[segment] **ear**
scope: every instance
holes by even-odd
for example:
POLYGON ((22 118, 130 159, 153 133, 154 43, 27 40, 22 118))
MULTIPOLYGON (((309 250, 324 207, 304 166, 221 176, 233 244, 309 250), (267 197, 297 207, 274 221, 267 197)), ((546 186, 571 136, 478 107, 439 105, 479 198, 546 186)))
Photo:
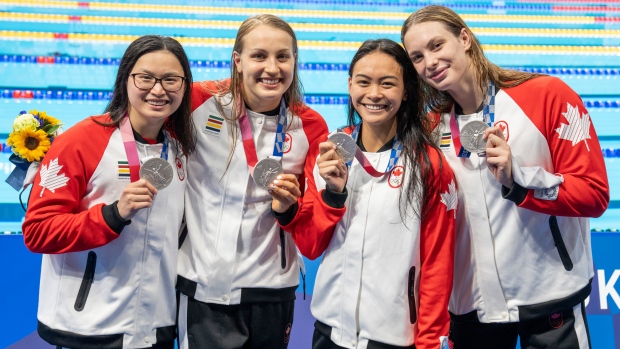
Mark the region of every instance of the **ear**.
POLYGON ((241 60, 240 54, 235 51, 233 51, 233 61, 236 67, 236 68, 239 73, 242 73, 242 69, 241 60))
POLYGON ((462 43, 465 50, 466 51, 468 51, 470 49, 471 45, 471 39, 472 39, 469 33, 466 29, 467 28, 462 28, 460 33, 459 36, 459 40, 462 43))
POLYGON ((350 76, 348 79, 348 89, 349 97, 351 93, 352 79, 350 76))

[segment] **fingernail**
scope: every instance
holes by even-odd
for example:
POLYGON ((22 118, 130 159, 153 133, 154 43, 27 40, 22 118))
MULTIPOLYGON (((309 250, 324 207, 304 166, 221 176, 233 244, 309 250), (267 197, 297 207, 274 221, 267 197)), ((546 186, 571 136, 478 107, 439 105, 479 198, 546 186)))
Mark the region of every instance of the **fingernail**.
MULTIPOLYGON (((278 174, 277 179, 282 179, 282 177, 283 176, 279 175, 278 174)), ((277 181, 276 180, 276 182, 277 182, 277 181)))
POLYGON ((270 193, 272 193, 274 192, 270 189, 269 188, 268 193, 272 194, 270 193))
POLYGON ((278 184, 279 181, 278 180, 274 180, 273 183, 274 184, 278 184))

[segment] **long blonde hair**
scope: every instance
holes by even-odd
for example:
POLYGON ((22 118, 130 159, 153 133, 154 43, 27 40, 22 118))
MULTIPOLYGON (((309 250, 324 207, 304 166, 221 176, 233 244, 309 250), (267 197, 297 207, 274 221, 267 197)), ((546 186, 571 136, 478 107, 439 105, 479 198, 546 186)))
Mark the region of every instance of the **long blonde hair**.
POLYGON ((260 14, 246 19, 240 26, 236 36, 231 57, 231 74, 230 81, 226 80, 216 82, 216 91, 212 91, 217 98, 217 108, 221 115, 230 123, 231 127, 232 147, 229 156, 227 168, 232 158, 235 148, 238 135, 238 121, 241 116, 240 111, 238 107, 244 102, 246 96, 243 87, 243 79, 234 62, 234 52, 241 54, 244 46, 244 40, 245 36, 260 25, 266 25, 284 31, 292 38, 294 61, 294 65, 293 80, 283 96, 288 106, 288 109, 292 111, 293 116, 305 107, 303 100, 303 88, 298 71, 298 45, 296 36, 290 25, 282 19, 276 16, 269 14, 260 14), (230 117, 223 110, 223 96, 230 93, 233 98, 226 105, 230 105, 231 111, 230 117))
MULTIPOLYGON (((488 82, 491 81, 497 86, 501 88, 508 87, 513 87, 541 75, 523 72, 514 70, 504 69, 490 62, 485 55, 478 39, 459 15, 452 10, 446 7, 437 5, 430 5, 422 8, 410 15, 404 23, 401 32, 401 41, 405 47, 404 37, 411 27, 417 24, 428 22, 437 22, 442 24, 445 28, 457 38, 460 36, 462 29, 465 29, 471 40, 471 45, 467 52, 471 60, 471 65, 473 68, 481 91, 486 91, 488 82)), ((430 86, 426 82, 422 81, 422 87, 421 92, 425 105, 429 106, 430 110, 437 112, 449 112, 455 101, 447 91, 440 91, 430 86)))

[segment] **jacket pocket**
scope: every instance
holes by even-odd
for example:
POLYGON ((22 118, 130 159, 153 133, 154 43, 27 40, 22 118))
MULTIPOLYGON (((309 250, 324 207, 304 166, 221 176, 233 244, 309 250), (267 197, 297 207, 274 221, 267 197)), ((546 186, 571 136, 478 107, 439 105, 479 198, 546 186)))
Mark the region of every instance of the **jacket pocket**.
POLYGON ((408 280, 408 287, 407 291, 408 293, 409 309, 410 319, 410 323, 413 324, 417 321, 417 316, 415 300, 415 267, 411 267, 409 271, 408 280))
POLYGON ((573 270, 573 263, 568 252, 562 237, 557 220, 556 216, 551 216, 549 219, 550 228, 554 242, 564 267, 568 271, 573 270))
POLYGON ((95 252, 89 251, 87 258, 87 262, 82 282, 75 302, 74 309, 79 312, 83 310, 90 290, 92 284, 94 280, 95 271, 97 256, 95 252))

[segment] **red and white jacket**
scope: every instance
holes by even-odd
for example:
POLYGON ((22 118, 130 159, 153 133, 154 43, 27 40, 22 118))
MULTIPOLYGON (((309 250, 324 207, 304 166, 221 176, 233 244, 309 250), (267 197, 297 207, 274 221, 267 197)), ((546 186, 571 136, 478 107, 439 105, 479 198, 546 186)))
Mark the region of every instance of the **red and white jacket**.
MULTIPOLYGON (((64 347, 95 348, 149 348, 159 340, 174 340, 176 311, 175 291, 178 239, 178 233, 182 218, 185 183, 185 157, 178 154, 176 144, 169 136, 168 161, 176 170, 171 185, 157 192, 152 207, 140 210, 122 230, 120 234, 111 229, 104 219, 103 208, 119 199, 123 190, 130 181, 127 170, 127 159, 120 131, 117 127, 99 125, 94 120, 109 122, 109 117, 105 115, 89 118, 80 122, 56 138, 44 160, 34 182, 23 227, 23 233, 26 245, 33 252, 43 253, 38 314, 40 336, 48 342, 64 347)), ((139 156, 160 155, 163 143, 151 145, 136 142, 139 156)))
MULTIPOLYGON (((189 159, 188 189, 186 196, 187 236, 180 249, 177 287, 180 292, 204 303, 233 304, 261 301, 289 301, 295 299, 295 291, 299 281, 298 252, 289 234, 280 235, 280 230, 271 209, 272 198, 266 190, 257 186, 250 175, 239 128, 236 128, 235 142, 232 141, 230 116, 231 112, 231 95, 222 96, 223 116, 218 108, 216 97, 211 93, 217 88, 213 82, 194 83, 192 91, 193 118, 197 131, 197 150, 189 159)), ((284 172, 300 175, 299 181, 303 184, 303 169, 310 143, 320 135, 327 132, 327 125, 320 114, 305 106, 294 113, 289 109, 282 161, 284 172)), ((268 116, 247 110, 259 161, 272 155, 277 125, 277 116, 268 116)))
MULTIPOLYGON (((323 195, 325 184, 315 164, 319 154, 319 143, 328 139, 325 134, 311 146, 305 170, 308 174, 306 190, 300 208, 292 222, 283 227, 291 233, 302 254, 313 260, 325 252, 316 277, 311 307, 312 313, 319 322, 316 328, 340 347, 365 349, 374 342, 406 348, 414 344, 419 349, 436 349, 447 342, 449 319, 447 308, 453 277, 453 259, 455 235, 455 213, 457 196, 453 174, 440 152, 430 149, 429 154, 433 168, 433 179, 439 179, 439 191, 431 194, 427 203, 428 215, 421 221, 406 203, 404 188, 409 177, 401 158, 389 174, 379 177, 370 176, 355 158, 351 164, 346 187, 348 194, 343 208, 332 207, 325 202, 323 195)), ((391 150, 374 153, 363 152, 376 169, 386 169, 391 150)), ((420 213, 423 203, 416 202, 416 211, 420 213)))
MULTIPOLYGON (((450 113, 443 114, 438 130, 442 137, 441 147, 458 181, 459 202, 457 213, 457 238, 454 286, 449 310, 457 315, 470 314, 474 320, 486 323, 499 322, 512 322, 550 315, 550 311, 576 306, 589 295, 593 268, 588 217, 598 217, 605 211, 609 200, 608 181, 600 146, 589 115, 578 95, 559 79, 545 76, 535 78, 513 88, 501 88, 495 98, 495 125, 502 129, 512 152, 512 169, 515 185, 511 188, 502 187, 488 168, 486 158, 473 154, 468 158, 460 158, 456 156, 450 128, 450 113)), ((469 120, 482 119, 482 113, 457 117, 460 128, 469 120)))

